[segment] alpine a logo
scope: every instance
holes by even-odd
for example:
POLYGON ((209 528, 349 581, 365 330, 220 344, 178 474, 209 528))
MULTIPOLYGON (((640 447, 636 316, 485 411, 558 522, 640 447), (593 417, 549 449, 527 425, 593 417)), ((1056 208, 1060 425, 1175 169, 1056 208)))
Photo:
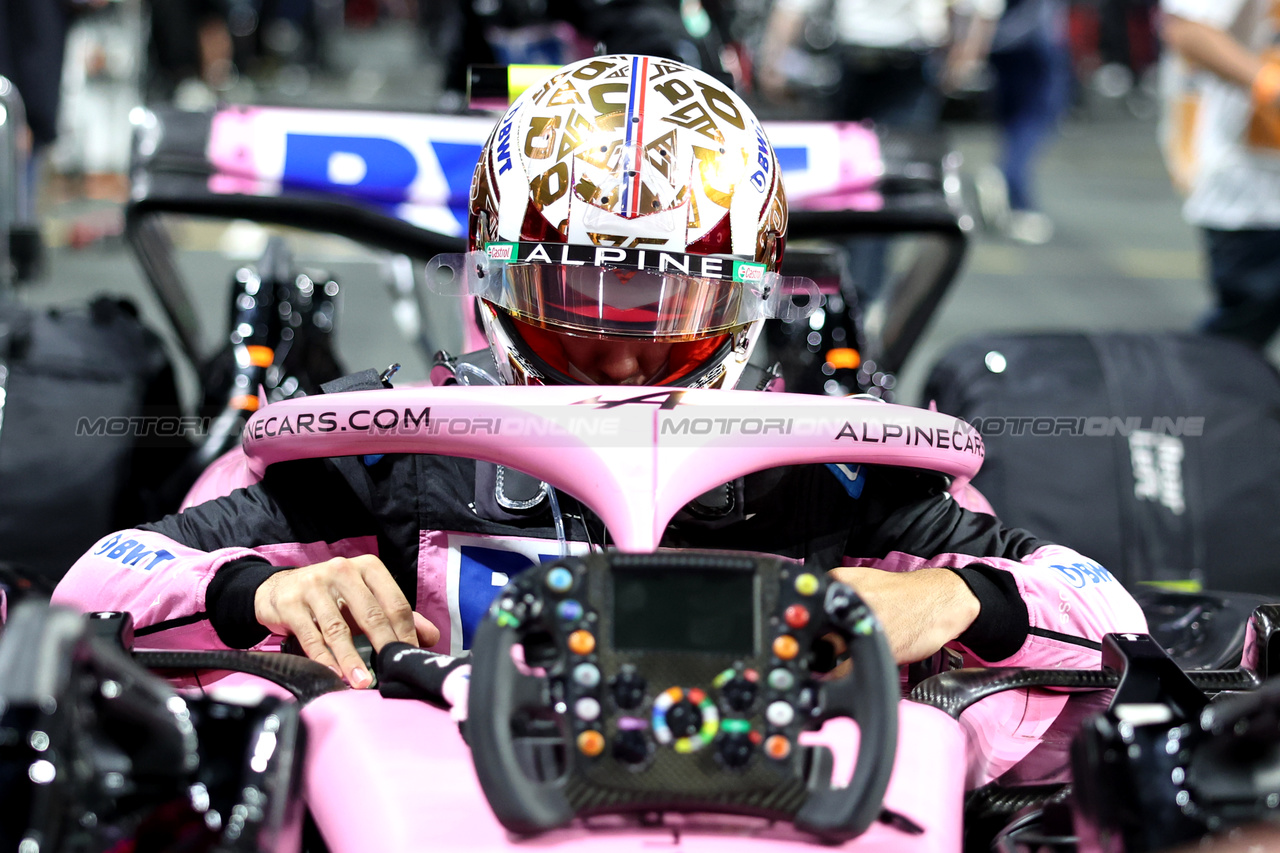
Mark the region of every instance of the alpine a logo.
POLYGON ((685 392, 680 390, 661 392, 652 392, 641 395, 612 400, 605 400, 601 395, 575 402, 573 405, 590 406, 601 409, 610 409, 628 405, 654 405, 662 409, 669 409, 677 407, 685 392))
POLYGON ((659 250, 533 242, 515 243, 487 243, 485 249, 490 261, 506 263, 536 263, 574 266, 615 267, 671 275, 685 275, 725 281, 756 283, 764 280, 766 265, 722 256, 695 255, 659 250))

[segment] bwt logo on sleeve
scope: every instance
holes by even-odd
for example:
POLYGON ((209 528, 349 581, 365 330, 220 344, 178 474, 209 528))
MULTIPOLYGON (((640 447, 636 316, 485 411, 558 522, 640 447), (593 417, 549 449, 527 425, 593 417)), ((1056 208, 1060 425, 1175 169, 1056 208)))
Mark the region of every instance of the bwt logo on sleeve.
POLYGON ((1060 580, 1064 580, 1075 589, 1084 589, 1086 585, 1093 585, 1115 582, 1114 577, 1103 566, 1091 561, 1063 565, 1057 564, 1050 566, 1061 575, 1060 580))
POLYGON ((132 538, 123 539, 119 533, 102 542, 100 546, 93 551, 94 555, 117 561, 125 565, 137 567, 149 572, 160 563, 175 559, 175 555, 163 549, 150 550, 143 544, 132 538))

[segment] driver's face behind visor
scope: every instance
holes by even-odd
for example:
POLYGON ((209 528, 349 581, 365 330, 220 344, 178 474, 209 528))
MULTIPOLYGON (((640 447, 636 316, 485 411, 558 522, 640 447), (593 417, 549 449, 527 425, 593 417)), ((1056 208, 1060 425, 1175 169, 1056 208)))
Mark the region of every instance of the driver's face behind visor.
POLYGON ((570 375, 590 384, 613 385, 647 385, 665 371, 673 344, 653 341, 614 338, 600 339, 583 338, 565 334, 556 334, 570 368, 570 375))
POLYGON ((615 336, 583 336, 533 325, 518 318, 513 318, 518 332, 545 361, 581 383, 595 385, 650 385, 663 384, 679 378, 698 366, 706 356, 717 348, 725 336, 719 335, 703 340, 674 342, 669 340, 615 336))

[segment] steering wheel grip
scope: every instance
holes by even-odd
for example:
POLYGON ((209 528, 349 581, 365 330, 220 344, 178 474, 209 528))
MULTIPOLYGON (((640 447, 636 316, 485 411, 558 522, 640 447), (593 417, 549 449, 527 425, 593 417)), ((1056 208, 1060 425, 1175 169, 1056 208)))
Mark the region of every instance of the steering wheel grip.
POLYGON ((572 820, 574 813, 557 780, 538 782, 528 778, 520 766, 510 732, 511 720, 521 707, 546 707, 549 703, 547 678, 522 675, 511 657, 517 638, 516 628, 512 625, 500 626, 490 617, 481 620, 472 648, 474 672, 491 672, 495 677, 471 678, 468 707, 489 709, 487 713, 468 716, 466 733, 474 755, 477 776, 496 817, 510 831, 521 834, 534 834, 563 826, 572 820))
POLYGON ((899 674, 880 623, 853 590, 842 582, 829 583, 825 603, 828 615, 849 644, 853 673, 823 685, 820 722, 837 717, 851 717, 858 723, 860 735, 857 759, 850 784, 843 788, 819 788, 811 792, 793 820, 797 827, 836 844, 862 834, 879 815, 894 765, 898 731, 899 674))

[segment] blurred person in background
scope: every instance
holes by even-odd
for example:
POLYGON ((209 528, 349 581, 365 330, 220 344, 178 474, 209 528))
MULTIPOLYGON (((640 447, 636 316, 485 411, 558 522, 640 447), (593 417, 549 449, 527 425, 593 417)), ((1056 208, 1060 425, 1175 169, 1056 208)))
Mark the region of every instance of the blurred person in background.
POLYGON ((1032 185, 1035 159, 1069 101, 1072 83, 1067 23, 1068 10, 1064 0, 1009 0, 992 40, 989 62, 995 76, 995 110, 1001 133, 1001 157, 999 170, 982 174, 979 187, 995 187, 983 193, 983 210, 986 220, 1013 239, 1030 244, 1043 244, 1051 239, 1054 228, 1052 220, 1036 205, 1032 185))
MULTIPOLYGON (((0 0, 0 75, 12 81, 23 101, 30 132, 27 185, 34 188, 40 155, 56 138, 59 99, 68 20, 68 6, 54 0, 0 0)), ((21 201, 25 207, 19 214, 27 218, 34 217, 34 192, 21 201)))
MULTIPOLYGON (((1158 59, 1160 46, 1154 20, 1158 14, 1159 0, 1101 0, 1096 23, 1096 59, 1099 64, 1092 72, 1092 84, 1095 91, 1107 99, 1128 98, 1132 95, 1141 96, 1146 85, 1144 79, 1158 59)), ((1129 99, 1130 109, 1138 102, 1129 99)), ((1141 117, 1140 110, 1134 114, 1141 117)))
POLYGON ((286 94, 298 94, 305 90, 312 70, 326 67, 327 36, 340 25, 342 0, 148 0, 151 26, 149 95, 155 100, 172 101, 182 109, 210 109, 246 75, 250 78, 273 77, 277 87, 286 94))
POLYGON ((429 12, 448 32, 440 48, 445 57, 445 88, 460 105, 467 89, 467 67, 472 64, 540 64, 561 65, 598 53, 647 55, 674 59, 732 84, 732 76, 723 59, 738 57, 736 46, 729 50, 729 11, 721 0, 454 0, 454 9, 444 2, 429 12))
POLYGON ((1183 215, 1203 232, 1217 305, 1201 323, 1204 332, 1235 338, 1261 348, 1280 326, 1280 0, 1162 0, 1163 19, 1161 32, 1164 43, 1184 60, 1191 74, 1181 102, 1176 104, 1165 152, 1175 151, 1175 181, 1181 181, 1189 192, 1183 215))
MULTIPOLYGON (((784 102, 794 84, 795 52, 808 23, 824 16, 831 18, 823 24, 834 27, 840 67, 839 83, 826 119, 855 121, 868 120, 883 128, 925 134, 937 133, 945 93, 962 87, 982 70, 1006 0, 776 0, 759 51, 756 79, 763 94, 773 101, 784 102)), ((856 304, 869 302, 879 295, 887 278, 888 238, 855 235, 844 241, 855 293, 846 291, 845 298, 856 304)))
POLYGON ((152 96, 163 101, 174 100, 182 109, 209 109, 217 104, 216 92, 227 88, 235 73, 232 38, 227 20, 228 8, 222 0, 149 0, 151 26, 150 43, 152 78, 149 82, 152 96))
POLYGON ((829 118, 840 120, 871 120, 884 127, 928 133, 938 128, 944 91, 954 89, 973 77, 983 65, 1006 0, 776 0, 760 47, 757 80, 765 96, 782 102, 789 92, 788 55, 799 43, 807 21, 813 16, 828 16, 835 32, 841 68, 840 83, 829 118))

